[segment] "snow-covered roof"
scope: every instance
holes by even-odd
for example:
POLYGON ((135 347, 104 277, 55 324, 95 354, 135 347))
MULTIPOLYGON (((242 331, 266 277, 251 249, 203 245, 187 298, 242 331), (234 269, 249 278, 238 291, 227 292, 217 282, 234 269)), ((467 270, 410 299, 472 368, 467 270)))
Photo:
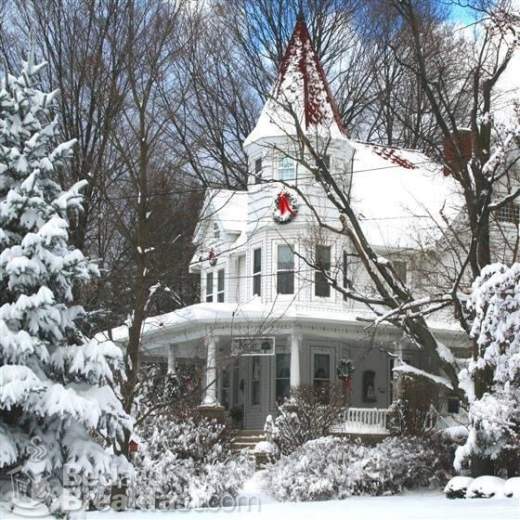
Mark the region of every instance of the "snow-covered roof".
POLYGON ((436 224, 442 225, 441 212, 451 220, 459 213, 461 202, 458 186, 452 177, 443 176, 442 167, 420 152, 352 142, 355 149, 351 195, 352 205, 359 217, 361 225, 370 243, 374 246, 382 246, 392 248, 416 247, 419 243, 437 235, 436 224))
MULTIPOLYGON (((250 323, 254 332, 258 334, 258 325, 262 325, 262 333, 268 333, 269 324, 276 326, 287 322, 293 324, 297 322, 306 323, 313 321, 331 325, 346 325, 362 329, 366 328, 366 323, 358 321, 360 316, 373 317, 367 309, 340 310, 327 309, 321 306, 313 308, 306 305, 299 305, 294 302, 283 302, 263 304, 257 298, 248 303, 199 303, 165 314, 147 318, 142 328, 142 337, 149 337, 155 334, 169 333, 171 341, 176 333, 181 333, 187 329, 199 331, 202 338, 207 333, 207 329, 220 326, 227 326, 231 329, 240 323, 250 323)), ((128 325, 123 325, 106 332, 97 333, 95 340, 104 341, 108 339, 117 342, 125 342, 128 337, 128 325)), ((456 333, 460 332, 460 327, 456 322, 440 321, 428 321, 429 325, 435 330, 456 333)))
POLYGON ((220 189, 208 189, 206 193, 206 200, 203 211, 200 216, 200 221, 211 219, 218 221, 224 231, 230 233, 241 233, 245 227, 247 219, 247 211, 248 195, 247 191, 230 190, 220 189))
POLYGON ((346 138, 346 134, 333 98, 325 75, 319 60, 313 48, 310 36, 303 17, 299 17, 279 68, 277 80, 269 98, 265 104, 255 127, 244 142, 244 147, 260 139, 291 135, 296 135, 295 126, 295 116, 298 120, 299 125, 302 129, 319 133, 335 139, 346 138))

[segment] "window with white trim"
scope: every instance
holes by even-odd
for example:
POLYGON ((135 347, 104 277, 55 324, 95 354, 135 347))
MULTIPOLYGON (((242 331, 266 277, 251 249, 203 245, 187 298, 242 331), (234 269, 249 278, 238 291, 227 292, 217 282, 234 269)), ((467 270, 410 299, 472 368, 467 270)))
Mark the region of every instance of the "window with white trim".
POLYGON ((220 269, 217 273, 217 301, 220 302, 224 302, 225 300, 225 271, 224 269, 220 269))
POLYGON ((220 239, 220 229, 217 223, 215 223, 217 222, 213 223, 213 238, 216 240, 220 239))
POLYGON ((259 158, 255 160, 255 167, 254 169, 255 173, 254 177, 255 179, 255 183, 259 183, 262 177, 262 169, 263 167, 262 162, 262 158, 259 158))
MULTIPOLYGON (((342 278, 343 288, 347 290, 350 289, 350 282, 348 277, 349 271, 349 258, 348 260, 349 255, 347 251, 343 251, 342 268, 342 273, 343 277, 342 278)), ((348 299, 346 295, 344 293, 343 298, 345 301, 348 299)))
POLYGON ((258 248, 253 250, 253 296, 261 296, 262 269, 262 248, 258 248))
POLYGON ((294 294, 294 253, 292 247, 286 244, 279 244, 277 250, 277 294, 294 294))
POLYGON ((392 263, 394 269, 397 274, 402 282, 406 284, 407 278, 407 264, 405 261, 401 260, 393 260, 392 263))
POLYGON ((520 221, 520 208, 517 204, 509 203, 502 206, 496 210, 496 218, 498 222, 506 223, 510 223, 518 225, 520 221))
POLYGON ((213 272, 207 272, 206 275, 206 302, 213 302, 213 272))
POLYGON ((290 396, 290 353, 276 353, 275 358, 276 367, 275 374, 275 399, 277 403, 281 403, 290 396))
POLYGON ((327 274, 330 273, 331 265, 331 246, 321 245, 316 245, 316 260, 315 283, 315 296, 324 297, 330 297, 331 289, 328 281, 327 274))
POLYGON ((278 176, 279 180, 286 181, 286 182, 291 181, 296 181, 296 166, 295 162, 292 158, 288 157, 280 157, 278 164, 278 176))

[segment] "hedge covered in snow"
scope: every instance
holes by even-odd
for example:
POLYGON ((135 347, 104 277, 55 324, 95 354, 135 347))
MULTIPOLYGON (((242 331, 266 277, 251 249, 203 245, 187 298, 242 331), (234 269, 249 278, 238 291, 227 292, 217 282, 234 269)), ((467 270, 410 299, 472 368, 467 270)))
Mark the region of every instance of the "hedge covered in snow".
POLYGON ((374 446, 365 446, 356 441, 332 437, 324 437, 306 443, 287 456, 282 456, 278 462, 269 468, 267 479, 270 490, 276 498, 282 501, 308 501, 346 498, 353 495, 386 495, 395 494, 405 489, 442 484, 448 478, 446 461, 439 454, 439 446, 435 446, 430 439, 421 439, 413 437, 391 437, 374 446))
POLYGON ((136 473, 131 490, 131 505, 139 509, 175 509, 221 505, 225 499, 236 496, 243 483, 252 473, 254 469, 252 460, 243 453, 231 453, 226 440, 224 427, 216 422, 200 418, 191 418, 180 421, 164 417, 157 417, 138 432, 144 441, 134 461, 136 473))

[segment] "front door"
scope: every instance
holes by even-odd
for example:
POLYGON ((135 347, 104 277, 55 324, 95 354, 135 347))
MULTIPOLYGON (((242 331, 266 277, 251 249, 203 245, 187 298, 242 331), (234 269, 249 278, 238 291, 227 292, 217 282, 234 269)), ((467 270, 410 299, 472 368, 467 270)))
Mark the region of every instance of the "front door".
POLYGON ((271 356, 245 356, 241 359, 242 373, 245 377, 244 394, 245 399, 244 408, 244 429, 250 429, 259 430, 263 429, 267 415, 270 413, 269 404, 271 400, 271 356))

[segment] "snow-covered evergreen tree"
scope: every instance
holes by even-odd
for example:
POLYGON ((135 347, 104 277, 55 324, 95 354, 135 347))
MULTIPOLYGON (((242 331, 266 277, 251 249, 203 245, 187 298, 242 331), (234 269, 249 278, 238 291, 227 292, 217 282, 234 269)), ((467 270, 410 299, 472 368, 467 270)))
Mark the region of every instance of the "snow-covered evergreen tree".
POLYGON ((467 442, 456 451, 455 467, 459 469, 468 464, 474 455, 494 461, 495 471, 507 470, 510 475, 520 472, 520 268, 520 264, 516 263, 510 267, 500 264, 493 264, 484 268, 481 275, 474 283, 468 306, 474 317, 471 333, 479 348, 479 356, 470 362, 468 367, 461 372, 460 379, 469 401, 469 411, 470 427, 467 442), (476 386, 478 379, 475 374, 483 371, 490 374, 492 385, 489 390, 480 395, 476 386))
POLYGON ((68 211, 81 211, 81 182, 64 192, 58 181, 60 172, 73 152, 74 140, 56 145, 58 119, 53 116, 53 100, 58 92, 44 93, 37 89, 37 74, 45 64, 34 65, 30 59, 24 65, 20 77, 7 76, 0 86, 0 473, 15 470, 34 479, 44 479, 60 484, 65 467, 90 478, 110 476, 118 463, 93 436, 113 442, 130 423, 111 387, 115 371, 122 369, 122 354, 113 343, 100 344, 84 337, 78 329, 78 323, 85 315, 83 308, 74 304, 73 289, 97 273, 97 267, 68 243, 68 211))

